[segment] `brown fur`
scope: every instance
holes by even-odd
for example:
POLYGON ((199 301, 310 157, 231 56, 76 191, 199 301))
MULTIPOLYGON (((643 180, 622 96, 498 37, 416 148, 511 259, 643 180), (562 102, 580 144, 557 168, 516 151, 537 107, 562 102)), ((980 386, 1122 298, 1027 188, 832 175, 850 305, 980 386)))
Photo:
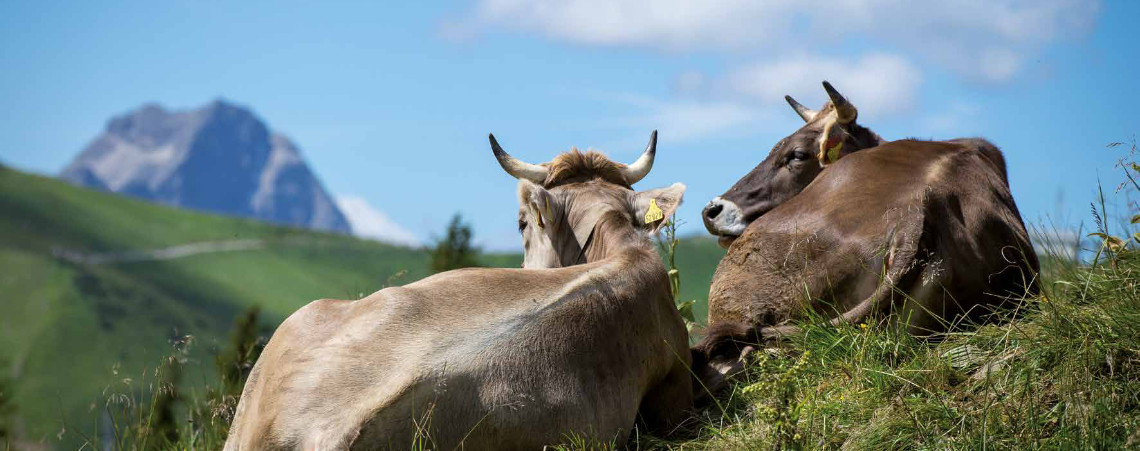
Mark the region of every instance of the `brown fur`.
POLYGON ((577 148, 573 148, 569 151, 561 154, 548 164, 549 172, 543 186, 549 189, 559 185, 582 182, 596 179, 630 189, 630 185, 623 174, 624 164, 614 162, 601 153, 594 151, 580 152, 577 148))

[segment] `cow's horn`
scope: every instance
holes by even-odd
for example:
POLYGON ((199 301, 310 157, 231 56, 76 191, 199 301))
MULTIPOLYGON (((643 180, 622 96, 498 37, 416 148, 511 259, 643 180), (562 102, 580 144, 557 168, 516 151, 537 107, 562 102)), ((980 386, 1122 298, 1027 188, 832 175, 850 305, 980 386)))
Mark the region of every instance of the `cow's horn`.
POLYGON ((636 183, 646 176, 652 168, 655 156, 657 137, 657 132, 655 129, 651 134, 647 148, 639 158, 625 169, 623 174, 630 185, 636 183))
POLYGON ((854 122, 857 116, 857 109, 846 99, 827 81, 823 81, 823 86, 830 98, 832 103, 836 110, 838 122, 842 124, 848 124, 854 122))
POLYGON ((544 183, 547 176, 548 170, 546 167, 525 162, 517 159, 511 156, 502 149, 493 135, 489 133, 489 140, 495 156, 502 168, 509 174, 518 179, 523 179, 540 184, 544 183))
POLYGON ((786 94, 785 100, 805 122, 809 122, 814 119, 818 112, 806 107, 795 100, 790 96, 786 94))

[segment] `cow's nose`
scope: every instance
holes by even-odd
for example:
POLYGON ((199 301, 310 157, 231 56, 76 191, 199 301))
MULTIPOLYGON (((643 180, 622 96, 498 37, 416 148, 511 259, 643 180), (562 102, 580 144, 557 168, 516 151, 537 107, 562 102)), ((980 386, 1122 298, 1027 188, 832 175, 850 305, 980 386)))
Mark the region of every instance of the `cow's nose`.
POLYGON ((704 210, 704 216, 709 219, 714 219, 722 212, 723 208, 723 204, 714 201, 709 203, 704 210))
POLYGON ((710 201, 702 211, 702 219, 706 228, 710 234, 718 236, 739 236, 748 224, 741 221, 742 215, 739 207, 734 202, 717 197, 710 201))
POLYGON ((703 223, 711 235, 719 235, 720 233, 717 223, 718 216, 721 214, 724 209, 724 202, 718 197, 709 202, 703 210, 702 215, 703 223))

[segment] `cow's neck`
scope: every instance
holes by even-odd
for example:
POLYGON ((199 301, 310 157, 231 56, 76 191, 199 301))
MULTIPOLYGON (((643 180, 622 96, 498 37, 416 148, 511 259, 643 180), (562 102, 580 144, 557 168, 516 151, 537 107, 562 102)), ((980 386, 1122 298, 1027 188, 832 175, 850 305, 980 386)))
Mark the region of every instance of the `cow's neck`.
POLYGON ((631 250, 642 250, 647 247, 651 252, 651 246, 644 236, 631 225, 628 219, 618 212, 613 211, 604 215, 598 220, 584 249, 587 263, 603 260, 631 250))

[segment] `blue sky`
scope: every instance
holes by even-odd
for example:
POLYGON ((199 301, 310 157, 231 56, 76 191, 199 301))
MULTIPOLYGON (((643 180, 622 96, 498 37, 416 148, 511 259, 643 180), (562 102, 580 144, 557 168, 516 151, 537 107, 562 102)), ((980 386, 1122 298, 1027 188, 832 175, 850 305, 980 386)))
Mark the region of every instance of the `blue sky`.
POLYGON ((1104 148, 1109 142, 1130 140, 1140 131, 1137 42, 1140 3, 1051 0, 919 2, 892 0, 780 2, 640 0, 538 2, 527 0, 485 0, 473 2, 352 3, 312 2, 5 2, 0 5, 0 136, 0 161, 24 170, 54 175, 103 128, 109 118, 153 101, 174 109, 197 107, 219 97, 250 107, 274 129, 294 139, 331 194, 361 198, 425 241, 459 211, 475 225, 476 238, 490 249, 517 250, 515 182, 495 164, 485 136, 492 131, 509 153, 537 163, 573 146, 598 148, 621 162, 635 159, 652 129, 661 130, 657 165, 637 189, 681 182, 690 186, 679 217, 687 222, 681 232, 701 232, 699 209, 760 161, 776 141, 800 126, 798 117, 782 102, 786 93, 815 108, 826 98, 818 83, 828 79, 860 108, 860 121, 888 139, 985 136, 1006 151, 1013 191, 1025 218, 1033 223, 1049 216, 1074 225, 1086 218, 1098 175, 1112 188, 1122 179, 1112 166, 1122 152, 1104 148))

